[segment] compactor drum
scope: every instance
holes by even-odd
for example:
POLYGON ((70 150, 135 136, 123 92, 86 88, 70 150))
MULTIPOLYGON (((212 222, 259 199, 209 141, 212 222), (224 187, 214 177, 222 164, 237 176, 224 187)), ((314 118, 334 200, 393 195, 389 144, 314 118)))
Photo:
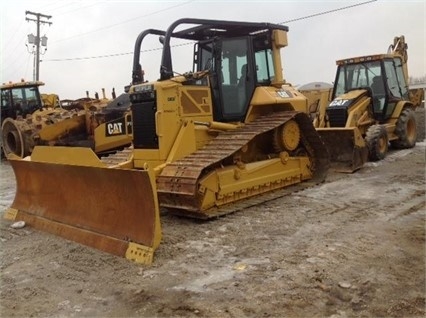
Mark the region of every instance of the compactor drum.
POLYGON ((280 49, 287 45, 287 27, 273 24, 193 19, 182 19, 175 22, 165 31, 150 29, 141 33, 136 40, 131 86, 129 90, 132 124, 132 147, 100 159, 89 149, 60 147, 35 147, 30 160, 12 160, 18 183, 18 191, 9 213, 12 219, 25 219, 30 224, 91 246, 149 264, 161 237, 159 213, 159 206, 179 215, 205 219, 238 210, 253 197, 262 199, 261 195, 297 184, 299 188, 321 182, 325 179, 328 167, 328 154, 307 113, 307 98, 283 80, 280 49), (139 56, 144 38, 149 35, 162 36, 163 47, 159 81, 145 82, 139 56), (172 65, 171 40, 194 40, 193 70, 181 75, 174 72, 172 65), (48 182, 60 182, 53 192, 51 187, 46 186, 46 172, 50 170, 48 182), (118 242, 121 248, 115 248, 102 240, 118 242), (90 197, 89 206, 85 205, 88 193, 90 197), (125 250, 134 246, 133 253, 125 250), (134 257, 135 253, 142 253, 141 257, 134 257), (181 29, 184 24, 190 28, 181 29))
POLYGON ((73 137, 74 140, 81 139, 85 132, 85 112, 76 110, 65 110, 58 108, 44 108, 37 110, 31 114, 27 114, 26 117, 19 116, 15 119, 11 118, 6 118, 2 124, 2 138, 3 150, 6 155, 13 154, 22 158, 30 155, 36 144, 53 144, 64 141, 67 138, 73 137))

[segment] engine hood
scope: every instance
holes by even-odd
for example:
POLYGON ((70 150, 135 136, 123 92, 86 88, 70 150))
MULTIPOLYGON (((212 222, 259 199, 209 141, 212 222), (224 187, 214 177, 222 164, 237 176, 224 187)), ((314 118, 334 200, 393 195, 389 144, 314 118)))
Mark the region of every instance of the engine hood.
POLYGON ((352 105, 359 99, 364 96, 368 96, 369 93, 367 89, 355 89, 357 90, 352 90, 337 97, 330 102, 329 107, 329 108, 338 107, 348 108, 352 105))

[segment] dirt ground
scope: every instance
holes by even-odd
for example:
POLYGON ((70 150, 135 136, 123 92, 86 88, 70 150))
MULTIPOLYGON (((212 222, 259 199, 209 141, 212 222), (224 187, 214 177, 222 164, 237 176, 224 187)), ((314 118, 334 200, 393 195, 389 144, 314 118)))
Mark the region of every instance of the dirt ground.
MULTIPOLYGON (((163 240, 155 255, 153 266, 143 266, 30 228, 12 229, 8 220, 0 220, 1 268, 0 308, 1 317, 275 317, 425 317, 425 141, 411 149, 391 152, 385 160, 377 163, 368 163, 363 169, 351 175, 330 173, 326 182, 318 186, 285 196, 212 221, 201 222, 164 214, 162 218, 163 240)), ((13 173, 6 161, 0 165, 0 208, 2 212, 12 203, 15 189, 13 173)))

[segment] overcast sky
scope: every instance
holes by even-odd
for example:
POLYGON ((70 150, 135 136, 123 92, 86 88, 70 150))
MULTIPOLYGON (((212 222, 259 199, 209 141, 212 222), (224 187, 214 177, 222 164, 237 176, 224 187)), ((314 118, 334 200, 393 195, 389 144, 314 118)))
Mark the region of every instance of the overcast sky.
MULTIPOLYGON (((426 75, 426 0, 391 1, 387 0, 333 1, 276 0, 272 1, 216 1, 186 0, 164 1, 130 0, 126 1, 108 0, 61 1, 57 0, 1 0, 0 5, 1 43, 0 82, 17 81, 21 79, 32 80, 34 55, 28 52, 33 46, 26 47, 28 34, 36 34, 36 23, 24 20, 35 16, 25 15, 26 10, 51 16, 52 25, 41 25, 41 36, 47 35, 47 51, 41 56, 40 71, 40 80, 47 84, 41 89, 43 93, 57 93, 61 99, 73 99, 84 97, 87 90, 91 96, 105 88, 109 96, 113 86, 118 94, 123 92, 124 86, 130 84, 134 45, 137 35, 147 28, 166 29, 174 21, 181 18, 201 18, 286 24, 290 30, 288 36, 289 46, 282 50, 284 73, 286 80, 294 85, 300 85, 315 81, 333 82, 335 73, 335 61, 343 58, 370 54, 385 53, 395 36, 405 35, 409 54, 408 65, 410 76, 421 77, 426 75)), ((143 43, 141 58, 147 80, 159 79, 161 44, 154 37, 143 43)), ((172 52, 179 60, 173 59, 174 71, 183 73, 192 69, 192 44, 172 48, 172 52)))

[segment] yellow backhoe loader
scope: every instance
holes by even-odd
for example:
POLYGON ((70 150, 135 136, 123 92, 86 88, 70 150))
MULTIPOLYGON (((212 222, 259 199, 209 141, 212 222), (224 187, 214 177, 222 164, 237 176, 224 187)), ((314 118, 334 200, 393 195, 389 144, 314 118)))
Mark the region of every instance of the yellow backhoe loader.
POLYGON ((16 197, 6 216, 11 219, 26 221, 31 225, 93 247, 143 263, 150 263, 161 239, 160 205, 170 212, 196 218, 207 219, 242 209, 256 196, 256 200, 266 200, 266 194, 293 185, 302 188, 325 180, 329 163, 327 152, 307 113, 307 99, 283 79, 280 49, 287 45, 287 26, 274 24, 194 19, 180 19, 170 25, 166 32, 150 29, 141 33, 136 40, 130 94, 132 117, 133 147, 100 159, 88 148, 36 146, 30 158, 11 160, 17 182, 16 197), (159 35, 163 46, 159 81, 145 82, 140 61, 141 43, 147 35, 159 35), (193 70, 183 74, 176 73, 172 67, 171 40, 194 41, 193 70))
POLYGON ((37 145, 87 146, 92 148, 96 153, 100 154, 117 149, 121 149, 131 143, 130 128, 131 122, 129 110, 130 102, 127 94, 123 94, 112 101, 106 98, 103 89, 103 98, 86 98, 75 101, 67 109, 63 108, 56 94, 40 94, 39 89, 45 83, 39 82, 28 82, 22 81, 17 83, 10 83, 0 86, 2 117, 1 131, 2 151, 6 155, 13 154, 22 158, 31 154, 33 148, 37 145))
POLYGON ((327 94, 323 91, 316 108, 310 109, 315 115, 314 123, 330 154, 330 159, 334 164, 336 170, 344 172, 352 172, 362 167, 367 160, 377 161, 384 158, 388 150, 388 143, 395 148, 409 148, 415 146, 417 134, 414 110, 421 103, 423 90, 410 91, 408 88, 407 47, 404 36, 394 37, 394 42, 389 48, 387 54, 381 54, 350 58, 336 61, 338 66, 330 103, 327 94))

